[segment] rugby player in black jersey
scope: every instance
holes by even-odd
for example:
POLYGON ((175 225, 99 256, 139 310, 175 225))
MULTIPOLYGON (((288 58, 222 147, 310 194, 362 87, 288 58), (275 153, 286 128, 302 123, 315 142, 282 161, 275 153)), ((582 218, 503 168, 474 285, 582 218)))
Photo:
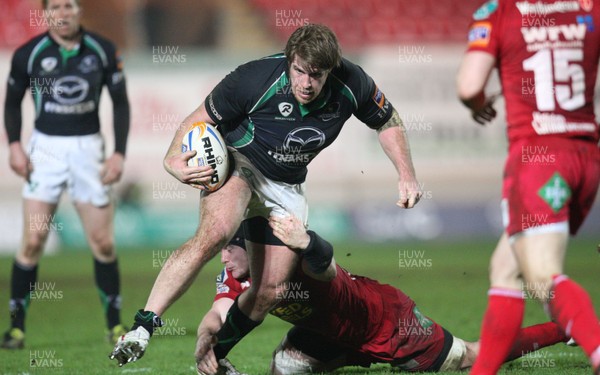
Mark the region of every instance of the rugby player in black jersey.
MULTIPOLYGON (((415 175, 406 134, 399 115, 374 82, 360 67, 343 58, 335 34, 327 26, 310 24, 298 28, 287 41, 285 52, 241 65, 219 83, 200 106, 185 119, 176 134, 164 160, 165 169, 181 182, 200 188, 199 183, 208 181, 213 173, 212 168, 187 166, 187 161, 194 155, 194 151, 181 154, 181 138, 194 122, 207 122, 216 125, 225 138, 235 161, 235 169, 227 182, 218 191, 201 195, 201 223, 195 235, 172 254, 158 276, 145 307, 136 314, 134 328, 118 342, 111 356, 121 364, 136 360, 143 355, 154 326, 160 323, 160 315, 187 290, 204 264, 215 256, 233 235, 243 220, 249 246, 251 276, 254 282, 249 290, 238 298, 229 311, 228 319, 217 336, 218 343, 214 347, 207 341, 204 350, 197 351, 198 370, 204 373, 216 373, 217 361, 224 358, 232 347, 263 320, 293 272, 300 256, 274 236, 268 224, 268 217, 294 215, 306 224, 308 208, 304 192, 307 166, 318 153, 333 142, 348 119, 353 115, 375 131, 383 149, 392 162, 398 176, 399 206, 410 209, 417 203, 422 193, 415 175)), ((316 245, 303 252, 304 257, 318 273, 326 256, 315 251, 316 245)))
POLYGON ((81 8, 78 0, 43 0, 43 5, 48 31, 35 37, 17 49, 13 56, 7 87, 4 121, 9 142, 10 157, 9 162, 12 170, 26 181, 23 191, 24 206, 23 241, 17 252, 12 270, 10 303, 11 325, 0 346, 7 349, 22 348, 24 344, 25 314, 36 285, 38 265, 61 194, 67 189, 76 207, 93 254, 95 278, 107 322, 109 339, 113 342, 126 331, 120 323, 120 293, 119 274, 113 237, 113 206, 110 196, 110 185, 118 181, 122 173, 129 126, 129 106, 121 63, 114 45, 108 40, 80 27, 81 8), (113 102, 115 145, 114 153, 105 160, 98 113, 99 101, 103 85, 107 87, 113 102), (31 93, 35 107, 35 125, 26 153, 21 142, 22 112, 21 103, 27 90, 31 93))

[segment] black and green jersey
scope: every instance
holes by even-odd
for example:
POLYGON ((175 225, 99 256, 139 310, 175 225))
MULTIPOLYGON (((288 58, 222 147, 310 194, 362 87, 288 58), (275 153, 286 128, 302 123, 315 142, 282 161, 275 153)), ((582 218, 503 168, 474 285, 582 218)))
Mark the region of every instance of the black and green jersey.
POLYGON ((353 115, 373 129, 381 127, 391 116, 392 106, 370 77, 358 66, 344 59, 340 66, 330 73, 319 97, 307 105, 299 104, 292 93, 288 70, 288 63, 284 55, 280 54, 243 64, 225 77, 206 98, 205 105, 212 120, 218 125, 228 144, 250 159, 263 174, 272 180, 295 184, 304 182, 309 162, 322 150, 335 140, 348 118, 353 115))
MULTIPOLYGON (((128 127, 128 105, 126 95, 125 82, 120 60, 112 43, 106 39, 87 31, 82 31, 81 43, 72 50, 66 50, 53 40, 48 32, 35 37, 16 50, 13 57, 7 88, 8 96, 19 104, 28 88, 32 95, 35 106, 35 128, 45 134, 66 136, 99 133, 100 125, 98 113, 99 101, 103 86, 107 87, 114 101, 117 97, 127 109, 127 124, 123 125, 128 127)), ((18 140, 20 133, 20 124, 10 124, 10 140, 18 140)), ((116 148, 125 148, 124 143, 116 148)))

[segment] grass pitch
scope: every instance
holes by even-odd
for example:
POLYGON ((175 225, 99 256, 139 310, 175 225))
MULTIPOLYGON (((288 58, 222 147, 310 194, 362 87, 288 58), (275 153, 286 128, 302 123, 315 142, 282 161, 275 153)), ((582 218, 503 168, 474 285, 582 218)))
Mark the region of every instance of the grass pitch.
MULTIPOLYGON (((105 323, 93 281, 91 255, 87 252, 64 251, 58 255, 43 258, 39 270, 38 289, 44 289, 32 300, 27 321, 26 349, 16 351, 0 351, 0 374, 195 374, 193 354, 197 324, 211 305, 215 290, 214 279, 221 267, 216 258, 206 266, 191 289, 163 316, 167 324, 151 341, 145 357, 136 363, 120 368, 107 358, 112 346, 105 341, 105 323)), ((422 311, 457 336, 467 340, 477 340, 486 301, 488 260, 495 244, 494 240, 470 242, 440 242, 373 244, 335 244, 337 262, 354 273, 365 275, 399 287, 414 299, 422 311)), ((135 311, 143 306, 156 275, 171 250, 131 250, 119 252, 123 292, 123 321, 130 324, 135 311)), ((233 350, 229 357, 239 369, 251 375, 266 374, 271 353, 289 327, 286 323, 270 317, 233 350)), ((588 374, 592 371, 581 349, 560 344, 504 366, 501 372, 511 374, 588 374)), ((567 260, 566 273, 585 287, 600 308, 600 284, 598 280, 600 257, 596 251, 597 242, 576 239, 572 241, 567 260)), ((0 264, 0 329, 8 327, 7 305, 12 258, 2 257, 0 264)), ((536 324, 547 320, 540 306, 528 301, 525 324, 536 324)), ((390 374, 389 366, 379 365, 368 370, 360 368, 339 369, 337 374, 390 374)))

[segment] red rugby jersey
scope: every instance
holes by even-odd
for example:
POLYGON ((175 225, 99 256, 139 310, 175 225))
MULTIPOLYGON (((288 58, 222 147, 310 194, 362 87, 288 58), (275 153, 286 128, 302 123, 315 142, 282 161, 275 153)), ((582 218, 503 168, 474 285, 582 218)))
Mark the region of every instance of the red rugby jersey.
POLYGON ((533 1, 517 0, 493 0, 486 3, 474 13, 469 32, 468 51, 482 51, 492 54, 496 59, 505 98, 509 141, 531 136, 544 135, 556 135, 564 137, 585 137, 597 142, 600 137, 598 125, 595 119, 593 98, 600 52, 600 3, 592 0, 537 0, 533 1))
MULTIPOLYGON (((271 314, 293 324, 325 336, 350 349, 367 355, 371 362, 391 362, 395 360, 417 357, 427 350, 437 355, 441 352, 444 342, 443 328, 420 313, 413 301, 399 289, 362 276, 354 275, 337 265, 337 277, 330 282, 318 281, 308 276, 298 267, 285 292, 281 292, 277 297, 279 303, 271 310, 271 314)), ((249 280, 236 280, 225 269, 217 280, 217 299, 225 297, 233 299, 249 286, 249 280)), ((415 366, 415 370, 427 369, 436 359, 435 356, 419 357, 419 362, 409 364, 415 366)))

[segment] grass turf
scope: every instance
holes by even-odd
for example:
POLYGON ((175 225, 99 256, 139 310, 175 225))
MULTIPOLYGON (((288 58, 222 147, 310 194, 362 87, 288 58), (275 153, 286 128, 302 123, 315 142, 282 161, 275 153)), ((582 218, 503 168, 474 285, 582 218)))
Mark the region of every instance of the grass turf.
MULTIPOLYGON (((0 351, 0 374, 117 374, 140 373, 163 374, 195 374, 193 357, 196 325, 210 306, 214 292, 214 278, 221 268, 216 258, 207 265, 189 291, 163 316, 167 324, 162 333, 153 337, 145 357, 136 363, 120 368, 107 357, 112 347, 104 340, 104 319, 93 281, 91 256, 85 252, 66 251, 58 255, 43 258, 39 269, 38 289, 45 289, 32 301, 28 315, 26 348, 18 351, 0 351)), ((487 266, 495 241, 443 242, 372 244, 335 244, 337 262, 354 273, 365 275, 399 287, 416 301, 421 310, 457 336, 467 340, 475 340, 479 332, 481 318, 486 304, 487 266)), ((153 282, 169 251, 132 250, 119 252, 123 292, 123 321, 129 325, 136 310, 143 306, 153 282)), ((288 328, 288 324, 270 317, 233 350, 229 357, 239 369, 253 375, 266 374, 271 353, 288 328)), ((592 372, 581 350, 560 344, 504 366, 502 372, 513 374, 587 374, 592 372)), ((600 307, 600 285, 597 281, 600 261, 595 242, 577 239, 571 242, 565 272, 583 285, 600 307)), ((11 258, 4 257, 0 259, 0 306, 7 307, 11 258)), ((540 306, 529 301, 524 324, 536 324, 547 320, 540 306)), ((391 374, 388 366, 378 365, 371 368, 370 374, 391 374)), ((368 370, 360 368, 345 368, 337 374, 364 374, 368 370)), ((0 314, 1 328, 7 327, 8 311, 0 314)))

